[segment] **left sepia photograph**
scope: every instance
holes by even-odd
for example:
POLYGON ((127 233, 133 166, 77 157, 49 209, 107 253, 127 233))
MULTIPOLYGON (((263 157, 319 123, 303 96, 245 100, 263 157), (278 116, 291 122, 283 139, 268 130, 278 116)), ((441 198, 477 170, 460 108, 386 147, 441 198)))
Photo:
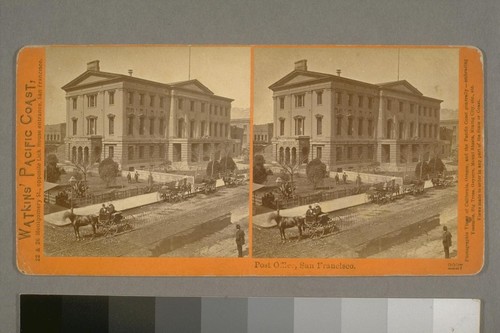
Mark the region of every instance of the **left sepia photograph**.
POLYGON ((52 257, 248 257, 249 162, 250 49, 246 47, 174 46, 54 46, 46 48, 44 135, 44 193, 43 254, 52 257))

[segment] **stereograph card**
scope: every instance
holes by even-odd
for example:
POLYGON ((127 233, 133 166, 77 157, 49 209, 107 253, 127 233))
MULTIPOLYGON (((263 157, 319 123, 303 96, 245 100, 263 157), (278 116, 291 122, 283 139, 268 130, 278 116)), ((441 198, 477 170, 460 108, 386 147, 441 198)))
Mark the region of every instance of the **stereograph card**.
POLYGON ((18 53, 16 93, 16 220, 17 264, 21 273, 39 275, 226 276, 367 276, 390 275, 470 275, 482 270, 484 252, 484 228, 483 61, 481 51, 473 47, 451 46, 223 45, 58 45, 25 47, 18 53))

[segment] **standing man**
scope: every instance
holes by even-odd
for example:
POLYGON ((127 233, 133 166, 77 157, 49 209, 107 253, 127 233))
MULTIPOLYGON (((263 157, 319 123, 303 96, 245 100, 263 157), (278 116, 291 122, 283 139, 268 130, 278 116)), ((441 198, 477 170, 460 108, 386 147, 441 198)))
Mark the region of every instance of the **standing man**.
POLYGON ((338 172, 337 172, 335 176, 335 181, 337 186, 338 185, 340 181, 340 178, 338 172))
POLYGON ((138 183, 139 177, 139 175, 137 171, 135 171, 134 178, 135 178, 135 182, 138 183))
POLYGON ((342 177, 343 179, 344 184, 347 184, 347 180, 348 176, 347 176, 346 172, 344 172, 342 177))
POLYGON ((452 236, 450 232, 448 231, 447 226, 443 226, 442 242, 443 244, 445 254, 445 258, 450 258, 449 249, 451 247, 452 243, 452 236))
POLYGON ((245 243, 245 234, 243 230, 241 230, 241 228, 239 224, 236 224, 236 230, 237 228, 236 235, 236 241, 238 252, 238 257, 243 257, 243 246, 245 243))

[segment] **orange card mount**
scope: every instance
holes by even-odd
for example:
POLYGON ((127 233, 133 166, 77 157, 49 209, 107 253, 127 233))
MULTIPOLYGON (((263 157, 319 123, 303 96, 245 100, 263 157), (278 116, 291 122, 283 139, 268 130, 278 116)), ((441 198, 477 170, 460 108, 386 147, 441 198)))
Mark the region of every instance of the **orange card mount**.
POLYGON ((484 93, 482 52, 473 47, 431 46, 234 45, 60 45, 23 48, 18 54, 16 92, 16 232, 18 269, 24 274, 39 275, 161 276, 316 276, 471 275, 482 270, 484 253, 484 93))

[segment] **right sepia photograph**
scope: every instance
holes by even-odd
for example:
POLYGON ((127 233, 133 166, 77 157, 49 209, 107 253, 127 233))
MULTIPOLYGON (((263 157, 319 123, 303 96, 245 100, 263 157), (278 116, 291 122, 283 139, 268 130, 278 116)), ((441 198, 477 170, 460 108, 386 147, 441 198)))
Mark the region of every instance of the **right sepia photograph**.
POLYGON ((457 258, 458 167, 459 48, 443 47, 394 47, 263 46, 254 48, 253 128, 252 255, 258 258, 457 258))

